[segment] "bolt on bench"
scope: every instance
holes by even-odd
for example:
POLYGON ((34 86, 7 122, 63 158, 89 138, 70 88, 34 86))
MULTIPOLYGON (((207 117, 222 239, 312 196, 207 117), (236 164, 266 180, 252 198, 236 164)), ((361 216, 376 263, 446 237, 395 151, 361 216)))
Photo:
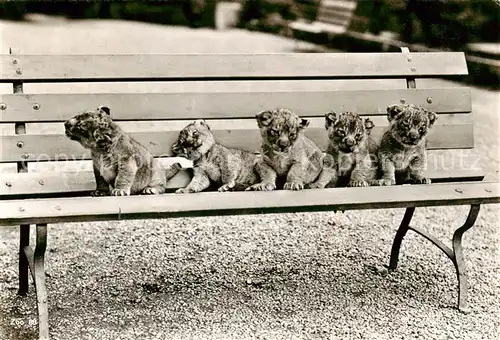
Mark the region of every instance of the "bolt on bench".
MULTIPOLYGON (((13 93, 0 96, 1 142, 0 225, 20 226, 19 271, 19 295, 28 293, 30 271, 34 281, 38 306, 40 339, 49 339, 48 302, 45 282, 44 257, 47 241, 47 225, 51 223, 223 215, 398 208, 407 208, 393 243, 389 266, 396 270, 401 243, 409 229, 417 232, 435 244, 451 259, 456 268, 459 286, 458 308, 467 309, 467 286, 461 240, 464 233, 474 225, 481 204, 500 202, 498 183, 483 182, 483 175, 473 159, 464 156, 474 147, 470 92, 468 88, 418 88, 419 79, 468 74, 464 53, 411 53, 403 47, 403 53, 349 53, 244 55, 0 55, 0 82, 12 84, 13 93), (429 185, 406 185, 387 187, 339 188, 298 191, 205 193, 179 195, 170 193, 158 196, 92 197, 88 195, 95 187, 89 152, 65 136, 62 122, 78 112, 101 105, 110 107, 114 119, 165 163, 174 162, 170 148, 181 128, 196 118, 206 118, 218 140, 225 145, 255 151, 259 149, 260 137, 255 118, 257 112, 266 108, 287 107, 311 121, 305 133, 321 147, 326 148, 324 112, 352 110, 372 119, 376 126, 371 134, 379 139, 387 125, 386 106, 399 102, 418 104, 438 113, 438 119, 428 138, 429 160, 427 174, 434 182, 429 185), (409 225, 416 207, 470 205, 470 212, 463 225, 458 227, 453 236, 451 249, 425 231, 409 225), (64 93, 25 93, 29 86, 41 83, 64 87, 64 93), (147 91, 113 92, 114 82, 130 82, 147 91), (36 245, 29 245, 30 225, 36 225, 36 245), (81 90, 83 85, 93 93, 68 92, 75 88, 81 90), (149 92, 146 85, 157 89, 149 92)), ((187 185, 191 174, 186 168, 169 182, 171 190, 187 185)))

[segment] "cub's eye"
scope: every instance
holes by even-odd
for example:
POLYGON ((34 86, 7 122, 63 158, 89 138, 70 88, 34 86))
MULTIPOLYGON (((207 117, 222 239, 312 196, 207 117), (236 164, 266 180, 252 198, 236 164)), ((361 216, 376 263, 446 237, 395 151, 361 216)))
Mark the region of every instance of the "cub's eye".
POLYGON ((269 134, 272 136, 277 136, 279 133, 279 131, 272 129, 270 131, 269 129, 269 134))
POLYGON ((423 134, 425 131, 424 127, 420 127, 419 129, 419 133, 423 134))
POLYGON ((403 123, 403 125, 408 126, 412 125, 411 124, 410 120, 404 120, 403 123))
POLYGON ((337 130, 336 134, 341 137, 345 136, 345 131, 341 130, 337 130))
POLYGON ((194 131, 192 135, 193 138, 198 138, 199 136, 199 132, 198 131, 194 131))
POLYGON ((362 138, 362 134, 359 134, 359 133, 355 135, 355 137, 358 141, 359 140, 362 138))
POLYGON ((289 136, 290 139, 294 139, 298 136, 294 133, 291 133, 289 136))
POLYGON ((75 127, 75 129, 79 132, 84 132, 86 131, 85 126, 81 124, 77 124, 75 127))

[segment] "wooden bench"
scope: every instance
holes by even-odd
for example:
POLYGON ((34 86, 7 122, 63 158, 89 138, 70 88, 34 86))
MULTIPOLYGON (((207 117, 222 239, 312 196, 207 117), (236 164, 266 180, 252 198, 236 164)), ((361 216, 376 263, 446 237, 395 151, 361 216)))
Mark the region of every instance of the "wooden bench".
POLYGON ((319 3, 316 17, 314 21, 308 21, 301 18, 290 23, 289 26, 295 37, 295 32, 304 32, 311 33, 316 35, 320 34, 331 35, 339 35, 346 32, 357 7, 357 0, 319 0, 319 3))
MULTIPOLYGON (((466 157, 474 146, 471 95, 468 88, 441 88, 438 82, 428 89, 417 87, 421 78, 468 74, 464 53, 411 53, 405 48, 402 53, 332 53, 249 55, 0 55, 0 82, 12 84, 13 93, 0 95, 1 140, 0 225, 20 226, 19 271, 19 295, 28 293, 30 270, 36 287, 40 339, 48 339, 48 303, 45 282, 44 258, 47 242, 47 225, 51 223, 225 215, 397 208, 407 208, 392 245, 389 268, 396 270, 401 243, 408 230, 413 230, 431 241, 448 256, 456 267, 459 285, 458 307, 464 311, 467 307, 467 286, 461 241, 463 233, 473 226, 481 204, 500 202, 498 183, 483 182, 483 173, 477 166, 477 158, 466 157), (433 184, 356 188, 338 188, 297 191, 203 193, 179 195, 170 192, 159 196, 88 197, 95 184, 88 152, 64 135, 63 121, 81 111, 103 105, 110 107, 115 120, 164 162, 172 162, 171 147, 181 128, 196 118, 205 118, 219 141, 226 145, 256 151, 261 144, 255 117, 256 112, 267 108, 286 107, 311 120, 305 134, 325 148, 324 113, 330 110, 351 110, 371 118, 376 125, 371 134, 379 138, 387 125, 386 106, 399 102, 416 103, 438 113, 439 117, 428 139, 429 159, 427 176, 433 179, 433 184), (424 231, 409 224, 416 207, 470 205, 470 212, 464 224, 454 231, 452 250, 424 231), (51 93, 26 93, 30 86, 37 87, 41 84, 54 87, 51 93), (130 82, 128 93, 113 91, 114 82, 130 82), (36 245, 29 245, 30 225, 36 225, 36 245)), ((191 177, 187 168, 171 180, 170 189, 186 186, 191 177)))

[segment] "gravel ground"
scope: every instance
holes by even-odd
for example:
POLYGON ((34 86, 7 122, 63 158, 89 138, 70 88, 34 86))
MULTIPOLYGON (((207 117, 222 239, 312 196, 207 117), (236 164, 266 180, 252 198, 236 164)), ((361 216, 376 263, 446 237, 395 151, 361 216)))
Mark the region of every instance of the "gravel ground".
MULTIPOLYGON (((404 241, 399 269, 388 274, 381 267, 388 262, 391 242, 404 211, 400 209, 336 213, 284 214, 119 222, 62 224, 49 226, 47 262, 50 329, 52 339, 419 339, 498 339, 500 326, 500 263, 498 222, 499 216, 498 205, 483 206, 475 227, 465 234, 464 245, 469 277, 471 314, 463 315, 455 309, 457 294, 454 266, 438 249, 411 232, 404 241)), ((269 35, 236 30, 220 32, 117 21, 66 21, 50 19, 29 23, 0 22, 3 53, 11 46, 20 46, 25 53, 52 53, 98 51, 105 53, 151 52, 290 52, 294 45, 292 41, 269 35)), ((0 339, 35 339, 37 330, 36 299, 32 288, 26 298, 17 297, 17 228, 0 226, 0 339)), ((489 178, 497 178, 499 160, 498 121, 499 93, 472 88, 476 126, 476 143, 489 178)), ((413 222, 446 241, 466 217, 467 207, 417 209, 413 222)))

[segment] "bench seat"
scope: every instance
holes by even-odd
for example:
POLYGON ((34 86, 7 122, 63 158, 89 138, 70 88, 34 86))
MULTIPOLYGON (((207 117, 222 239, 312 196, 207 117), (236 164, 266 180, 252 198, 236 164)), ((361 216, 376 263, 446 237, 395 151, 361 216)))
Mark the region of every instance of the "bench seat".
POLYGON ((13 225, 39 223, 52 223, 136 219, 252 214, 291 212, 331 211, 342 210, 400 208, 409 206, 416 207, 499 203, 500 189, 498 183, 482 182, 483 183, 461 182, 424 185, 406 185, 383 187, 312 189, 302 192, 281 190, 269 192, 230 192, 226 193, 208 192, 193 194, 165 194, 158 196, 116 197, 87 197, 10 200, 0 204, 0 225, 13 225))

